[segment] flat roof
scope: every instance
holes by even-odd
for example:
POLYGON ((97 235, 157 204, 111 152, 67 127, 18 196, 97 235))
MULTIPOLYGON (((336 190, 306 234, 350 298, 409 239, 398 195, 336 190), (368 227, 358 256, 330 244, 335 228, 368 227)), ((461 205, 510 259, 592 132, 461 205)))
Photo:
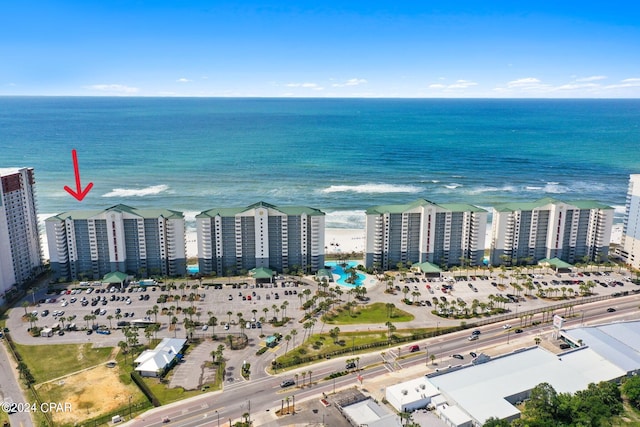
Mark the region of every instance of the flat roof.
POLYGON ((630 322, 621 322, 604 325, 589 327, 582 327, 564 330, 560 334, 576 343, 580 340, 597 353, 604 357, 624 371, 629 373, 640 369, 640 322, 636 321, 630 322))
POLYGON ((534 347, 509 354, 479 365, 467 365, 460 369, 435 375, 428 378, 433 385, 446 396, 450 404, 456 404, 482 425, 489 417, 508 418, 516 416, 520 413, 513 403, 523 398, 522 394, 527 392, 540 383, 547 382, 559 393, 573 393, 587 388, 588 384, 615 379, 627 375, 625 371, 591 349, 586 347, 558 355, 549 352, 539 347, 534 347))
POLYGON ((426 376, 422 376, 417 378, 387 387, 387 392, 396 396, 403 395, 402 402, 411 402, 421 400, 426 396, 431 398, 440 394, 440 391, 430 382, 426 376), (406 391, 406 394, 402 393, 406 391))
POLYGON ((380 423, 380 426, 400 426, 399 419, 396 415, 385 408, 379 405, 371 399, 368 399, 357 403, 343 407, 343 412, 359 425, 365 425, 374 426, 380 423))

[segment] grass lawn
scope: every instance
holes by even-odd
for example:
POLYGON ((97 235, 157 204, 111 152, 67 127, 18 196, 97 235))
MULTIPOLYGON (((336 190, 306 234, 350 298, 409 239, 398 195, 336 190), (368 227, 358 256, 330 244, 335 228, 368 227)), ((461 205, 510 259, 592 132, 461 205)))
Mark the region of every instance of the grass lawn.
POLYGON ((392 323, 401 322, 407 322, 414 319, 413 315, 398 308, 393 308, 390 318, 389 311, 385 303, 378 302, 352 309, 351 315, 344 307, 340 307, 331 312, 326 314, 322 319, 329 324, 383 324, 390 320, 392 323))
MULTIPOLYGON (((290 350, 284 355, 277 358, 277 362, 284 364, 290 363, 296 359, 305 357, 321 355, 330 353, 340 350, 348 350, 354 347, 365 346, 374 343, 382 342, 387 343, 387 330, 383 331, 370 331, 350 332, 340 333, 337 338, 336 342, 327 334, 314 334, 302 344, 296 348, 290 350)), ((393 335, 397 337, 403 337, 435 331, 435 328, 426 328, 422 329, 416 329, 396 330, 393 335)), ((398 344, 392 341, 390 347, 406 346, 407 343, 398 344)), ((383 346, 377 348, 381 351, 385 351, 387 347, 383 346)), ((363 351, 376 351, 372 347, 363 351)))
POLYGON ((159 379, 153 378, 143 377, 144 381, 161 403, 163 405, 180 400, 196 396, 203 393, 200 389, 188 391, 181 387, 173 388, 169 388, 167 384, 162 384, 159 379))
POLYGON ((111 347, 93 348, 92 344, 84 344, 74 345, 70 344, 48 345, 40 345, 34 346, 15 344, 20 355, 29 368, 37 383, 48 381, 77 371, 103 363, 108 361, 113 348, 111 347))

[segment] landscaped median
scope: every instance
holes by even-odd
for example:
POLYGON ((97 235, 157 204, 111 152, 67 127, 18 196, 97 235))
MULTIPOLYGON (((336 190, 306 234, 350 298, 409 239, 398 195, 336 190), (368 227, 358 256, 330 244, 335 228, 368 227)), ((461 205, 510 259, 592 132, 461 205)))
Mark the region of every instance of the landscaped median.
POLYGON ((377 348, 381 349, 385 347, 432 337, 442 334, 464 329, 464 326, 451 327, 447 328, 395 329, 391 332, 390 324, 385 331, 370 331, 342 332, 336 327, 326 333, 313 335, 296 348, 277 358, 272 364, 272 369, 281 369, 294 367, 302 364, 315 362, 324 359, 347 354, 373 350, 377 348))

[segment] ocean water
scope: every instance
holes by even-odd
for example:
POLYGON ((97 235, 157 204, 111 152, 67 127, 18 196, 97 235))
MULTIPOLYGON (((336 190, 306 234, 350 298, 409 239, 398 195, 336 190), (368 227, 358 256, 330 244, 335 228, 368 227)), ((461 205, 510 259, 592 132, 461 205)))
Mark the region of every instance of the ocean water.
POLYGON ((101 209, 120 203, 138 207, 164 207, 185 212, 191 228, 195 214, 216 206, 245 206, 258 201, 284 205, 307 205, 327 211, 327 227, 364 228, 364 210, 375 205, 411 202, 422 197, 437 203, 466 202, 486 208, 504 201, 530 201, 547 195, 561 199, 593 199, 616 207, 616 221, 623 215, 629 173, 640 173, 640 100, 543 100, 271 99, 19 97, 0 97, 0 167, 33 166, 36 173, 39 211, 43 217, 73 209, 101 209), (74 186, 71 149, 77 150, 83 184, 94 182, 94 189, 79 203, 63 190, 64 185, 74 186))

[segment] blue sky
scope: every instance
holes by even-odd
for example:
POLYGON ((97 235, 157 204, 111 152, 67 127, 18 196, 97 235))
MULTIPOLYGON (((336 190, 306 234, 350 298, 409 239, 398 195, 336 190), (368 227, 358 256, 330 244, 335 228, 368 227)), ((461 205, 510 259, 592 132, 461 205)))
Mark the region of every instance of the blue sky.
POLYGON ((4 0, 0 5, 0 95, 219 96, 318 97, 451 97, 640 98, 640 6, 630 2, 548 1, 530 2, 526 8, 513 1, 450 1, 275 1, 271 2, 235 1, 138 1, 4 0))

